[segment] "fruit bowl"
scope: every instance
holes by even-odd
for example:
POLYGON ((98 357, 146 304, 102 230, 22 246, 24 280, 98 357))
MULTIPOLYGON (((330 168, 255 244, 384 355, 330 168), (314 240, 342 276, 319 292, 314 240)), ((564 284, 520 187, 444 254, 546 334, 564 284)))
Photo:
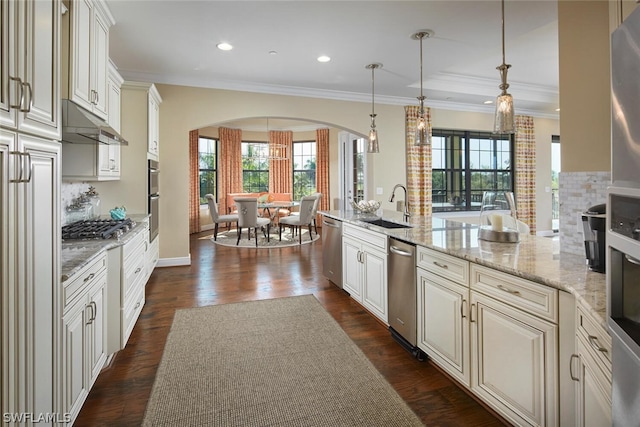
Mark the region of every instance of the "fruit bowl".
POLYGON ((368 201, 362 200, 357 203, 353 201, 350 202, 354 210, 365 213, 375 213, 380 207, 380 202, 375 200, 370 200, 368 201))

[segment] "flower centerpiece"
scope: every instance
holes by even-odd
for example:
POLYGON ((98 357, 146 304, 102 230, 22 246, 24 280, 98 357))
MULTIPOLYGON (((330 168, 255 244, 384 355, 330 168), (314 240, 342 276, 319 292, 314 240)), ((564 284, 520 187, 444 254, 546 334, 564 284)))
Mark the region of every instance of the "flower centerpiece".
POLYGON ((380 202, 375 200, 370 200, 368 201, 362 200, 357 203, 352 200, 350 202, 354 210, 365 213, 373 213, 378 210, 380 206, 380 202))

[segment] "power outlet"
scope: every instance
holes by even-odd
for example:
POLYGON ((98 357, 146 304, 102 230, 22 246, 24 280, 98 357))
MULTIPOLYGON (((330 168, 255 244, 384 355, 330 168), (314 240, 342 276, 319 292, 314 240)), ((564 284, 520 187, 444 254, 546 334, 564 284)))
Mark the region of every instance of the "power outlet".
POLYGON ((376 194, 379 195, 383 195, 383 188, 381 187, 377 187, 376 190, 376 194))

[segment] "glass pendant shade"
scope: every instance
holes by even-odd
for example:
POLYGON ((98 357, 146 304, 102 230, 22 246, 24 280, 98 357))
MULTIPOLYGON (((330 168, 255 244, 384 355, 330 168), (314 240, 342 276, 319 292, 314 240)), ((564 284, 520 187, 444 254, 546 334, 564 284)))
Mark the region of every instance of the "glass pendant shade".
POLYGON ((379 153, 378 133, 374 126, 372 127, 369 132, 369 136, 367 150, 368 153, 379 153))
POLYGON ((431 145, 431 130, 429 124, 428 124, 424 114, 424 101, 426 98, 423 93, 423 60, 422 41, 424 37, 428 38, 433 36, 434 32, 431 30, 423 30, 412 35, 413 39, 419 40, 420 44, 420 96, 418 97, 419 103, 419 110, 416 125, 414 144, 416 146, 427 146, 431 145))
POLYGON ((418 118, 416 125, 415 144, 417 146, 426 146, 431 144, 431 134, 429 131, 427 123, 423 115, 418 118))
POLYGON ((505 93, 498 96, 496 100, 496 104, 494 126, 494 133, 508 134, 515 132, 514 113, 513 97, 509 93, 505 93))
POLYGON ((364 67, 371 70, 372 92, 372 110, 370 115, 371 123, 368 140, 367 149, 367 153, 379 153, 379 142, 378 135, 375 123, 375 82, 374 73, 375 69, 382 68, 382 64, 378 63, 373 63, 368 65, 364 67))

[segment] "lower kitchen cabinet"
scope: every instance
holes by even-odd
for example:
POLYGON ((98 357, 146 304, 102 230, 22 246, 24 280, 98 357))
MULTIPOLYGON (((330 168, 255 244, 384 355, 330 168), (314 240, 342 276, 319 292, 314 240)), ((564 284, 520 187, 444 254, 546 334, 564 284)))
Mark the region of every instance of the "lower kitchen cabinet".
POLYGON ((385 235, 358 227, 345 224, 343 230, 342 252, 343 256, 343 289, 350 293, 351 297, 360 303, 368 310, 384 322, 388 323, 387 272, 387 239, 385 235))
POLYGON ((69 299, 66 303, 63 318, 62 355, 62 391, 63 413, 69 415, 71 424, 75 420, 90 390, 106 361, 105 307, 106 301, 105 294, 107 285, 106 254, 102 256, 71 278, 65 287, 68 291, 69 299))

